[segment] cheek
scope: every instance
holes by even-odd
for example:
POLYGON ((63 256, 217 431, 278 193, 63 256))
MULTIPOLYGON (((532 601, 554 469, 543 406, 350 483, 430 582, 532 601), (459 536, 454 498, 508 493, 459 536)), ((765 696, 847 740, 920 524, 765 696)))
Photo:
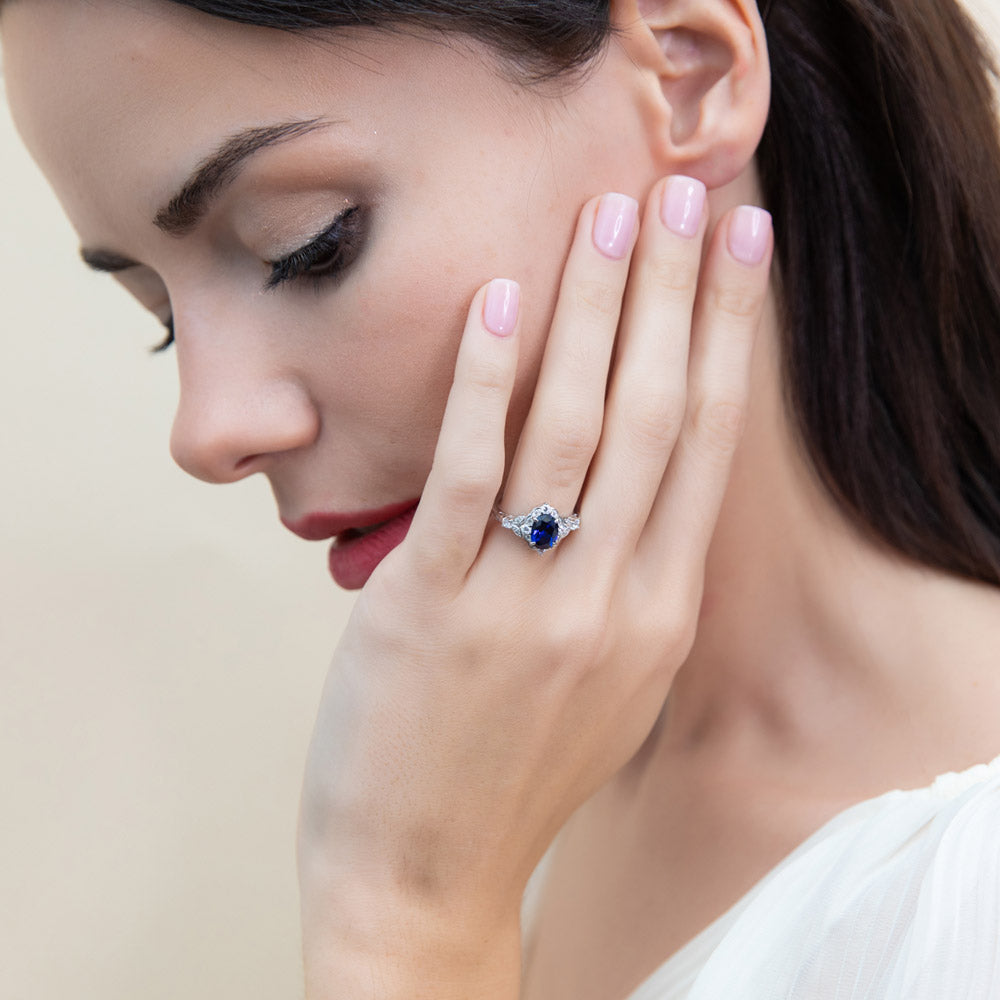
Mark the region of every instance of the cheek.
POLYGON ((454 370, 455 360, 469 305, 462 283, 442 262, 416 261, 397 256, 380 255, 378 263, 364 278, 350 302, 337 303, 350 318, 349 350, 340 352, 341 370, 334 395, 339 435, 353 442, 368 441, 384 459, 391 457, 393 466, 425 470, 430 464, 454 370))
MULTIPOLYGON (((340 432, 355 442, 367 441, 379 449, 390 448, 395 468, 427 473, 452 381, 457 352, 475 291, 493 277, 512 277, 522 284, 522 334, 518 378, 507 422, 508 459, 512 454, 529 408, 578 208, 576 200, 525 209, 523 202, 517 212, 499 210, 487 218, 485 202, 451 203, 452 218, 415 214, 393 226, 392 240, 381 238, 350 297, 337 303, 350 325, 339 359, 338 402, 340 432)), ((500 202, 514 203, 519 195, 511 191, 500 202)))
MULTIPOLYGON (((565 251, 561 243, 554 247, 537 247, 530 259, 520 252, 506 253, 492 245, 487 248, 468 247, 418 262, 402 262, 389 270, 391 293, 387 295, 372 287, 361 307, 370 338, 382 339, 377 361, 385 376, 377 382, 381 399, 375 410, 395 419, 394 424, 411 441, 418 435, 429 464, 452 383, 458 350, 473 297, 479 288, 494 277, 512 276, 522 284, 521 339, 517 380, 508 413, 506 436, 508 462, 512 456, 531 402, 558 291, 565 251)), ((519 234, 507 244, 514 248, 532 245, 519 234)))

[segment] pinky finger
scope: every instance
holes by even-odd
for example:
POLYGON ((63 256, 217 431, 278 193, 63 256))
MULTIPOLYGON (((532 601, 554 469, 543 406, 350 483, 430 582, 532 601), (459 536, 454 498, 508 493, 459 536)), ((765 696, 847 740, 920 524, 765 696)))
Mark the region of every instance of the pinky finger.
POLYGON ((517 371, 520 289, 516 282, 498 278, 478 291, 471 306, 458 354, 452 387, 448 398, 431 470, 404 545, 425 578, 446 586, 460 584, 476 558, 504 475, 505 460, 504 439, 507 411, 517 371))
POLYGON ((770 214, 749 206, 733 211, 713 235, 695 308, 688 378, 688 400, 684 424, 661 485, 659 495, 646 528, 645 551, 660 553, 654 561, 654 576, 690 582, 699 581, 730 477, 733 460, 748 417, 753 347, 766 302, 773 243, 770 214))

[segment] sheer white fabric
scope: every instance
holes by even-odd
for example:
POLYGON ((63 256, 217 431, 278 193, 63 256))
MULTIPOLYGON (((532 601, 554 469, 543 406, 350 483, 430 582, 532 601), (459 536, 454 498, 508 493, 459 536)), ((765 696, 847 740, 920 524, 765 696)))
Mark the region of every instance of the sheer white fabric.
POLYGON ((958 774, 943 775, 926 789, 891 792, 847 809, 808 839, 723 916, 678 952, 633 992, 629 1000, 939 1000, 1000 1000, 1000 758, 958 774))
MULTIPOLYGON (((943 775, 925 789, 891 792, 852 807, 832 819, 776 867, 739 902, 656 970, 627 1000, 1000 1000, 1000 758, 963 772, 943 775)), ((525 901, 528 920, 544 871, 537 871, 525 901)))

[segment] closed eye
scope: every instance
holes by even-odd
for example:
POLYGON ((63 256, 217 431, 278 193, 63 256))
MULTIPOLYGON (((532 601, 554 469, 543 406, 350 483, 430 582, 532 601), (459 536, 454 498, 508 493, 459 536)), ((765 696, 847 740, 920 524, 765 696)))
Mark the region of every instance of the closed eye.
MULTIPOLYGON (((366 228, 365 211, 359 206, 352 206, 338 215, 329 226, 303 246, 278 261, 269 262, 272 271, 264 287, 268 290, 297 279, 310 280, 317 283, 339 276, 356 260, 362 250, 366 228)), ((163 340, 150 349, 152 354, 166 351, 174 342, 174 322, 172 316, 163 323, 168 333, 163 340)))
POLYGON ((357 259, 363 247, 366 225, 366 212, 359 206, 352 206, 338 215, 329 226, 303 246, 277 261, 269 262, 272 271, 264 287, 269 290, 287 282, 299 279, 307 279, 318 283, 339 276, 357 259))

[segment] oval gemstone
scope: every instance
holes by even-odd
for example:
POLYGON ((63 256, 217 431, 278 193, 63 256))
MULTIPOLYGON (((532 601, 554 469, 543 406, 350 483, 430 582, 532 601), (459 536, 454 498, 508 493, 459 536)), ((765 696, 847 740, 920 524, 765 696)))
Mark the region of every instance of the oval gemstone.
POLYGON ((558 520, 552 515, 544 512, 534 519, 531 526, 530 543, 533 547, 539 550, 546 550, 552 548, 558 538, 558 520))

